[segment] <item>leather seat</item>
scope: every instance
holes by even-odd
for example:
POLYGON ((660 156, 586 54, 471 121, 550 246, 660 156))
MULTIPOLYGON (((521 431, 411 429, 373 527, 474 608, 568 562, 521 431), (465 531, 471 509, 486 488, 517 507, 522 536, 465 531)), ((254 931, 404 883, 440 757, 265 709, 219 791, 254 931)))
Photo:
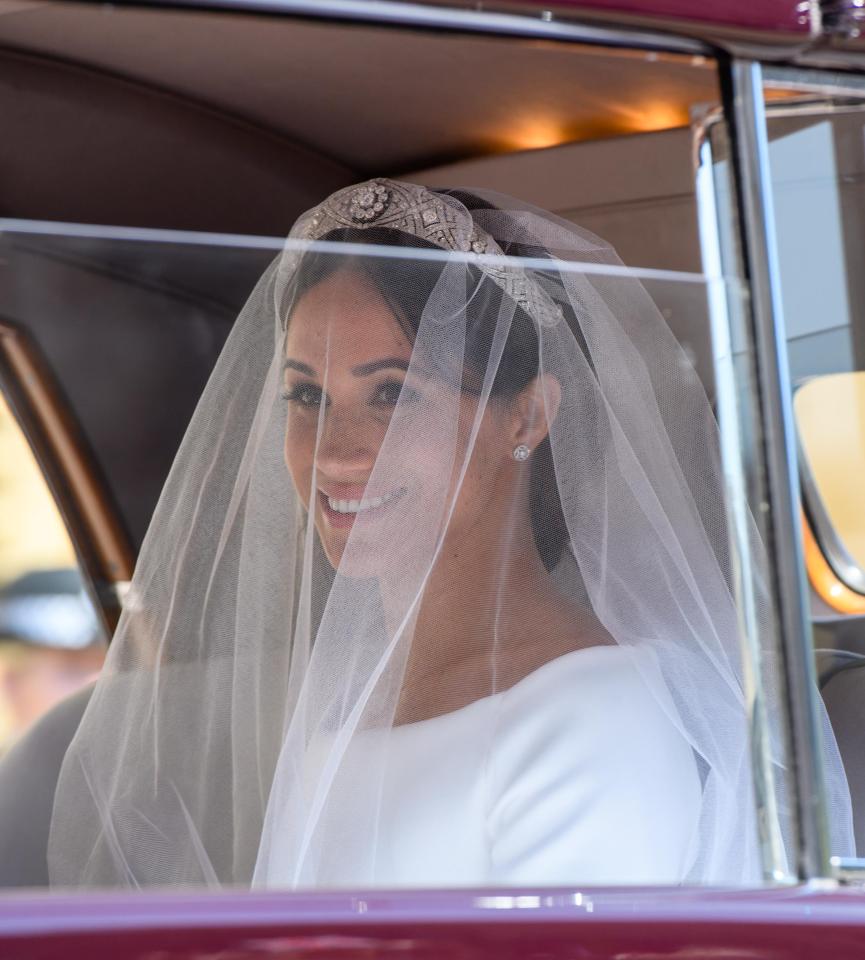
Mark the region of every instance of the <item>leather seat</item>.
POLYGON ((851 794, 856 845, 858 856, 865 856, 865 668, 865 659, 855 654, 848 654, 837 661, 822 688, 822 693, 842 758, 851 794))
POLYGON ((43 887, 48 885, 47 844, 56 786, 63 758, 80 722, 93 690, 92 684, 62 701, 44 715, 12 748, 0 763, 0 887, 43 887))

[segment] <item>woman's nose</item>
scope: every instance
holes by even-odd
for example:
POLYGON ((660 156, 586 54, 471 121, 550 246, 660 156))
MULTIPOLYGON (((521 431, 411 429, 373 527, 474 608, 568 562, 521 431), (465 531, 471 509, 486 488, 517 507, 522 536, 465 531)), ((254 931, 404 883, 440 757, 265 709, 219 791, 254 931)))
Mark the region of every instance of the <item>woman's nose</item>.
POLYGON ((316 450, 316 466, 318 471, 334 479, 342 478, 357 479, 359 474, 365 479, 375 462, 381 438, 368 422, 364 422, 363 418, 335 411, 329 411, 323 422, 316 450))

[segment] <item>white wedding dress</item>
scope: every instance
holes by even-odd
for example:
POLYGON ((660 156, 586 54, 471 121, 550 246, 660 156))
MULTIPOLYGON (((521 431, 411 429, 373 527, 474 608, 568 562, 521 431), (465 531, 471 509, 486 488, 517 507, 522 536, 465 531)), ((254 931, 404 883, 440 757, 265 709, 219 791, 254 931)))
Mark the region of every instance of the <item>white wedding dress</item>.
MULTIPOLYGON (((389 740, 373 872, 375 885, 389 887, 515 886, 681 883, 686 876, 695 850, 702 788, 693 751, 673 723, 674 708, 650 653, 603 645, 573 652, 545 664, 508 690, 439 717, 394 728, 384 734, 389 740)), ((327 879, 328 887, 360 886, 369 842, 353 828, 352 796, 344 795, 327 822, 340 836, 339 855, 327 879)), ((270 887, 297 883, 281 866, 289 861, 275 850, 264 883, 270 887)), ((364 768, 364 752, 374 740, 378 750, 382 734, 370 733, 355 737, 349 760, 360 773, 364 768)))

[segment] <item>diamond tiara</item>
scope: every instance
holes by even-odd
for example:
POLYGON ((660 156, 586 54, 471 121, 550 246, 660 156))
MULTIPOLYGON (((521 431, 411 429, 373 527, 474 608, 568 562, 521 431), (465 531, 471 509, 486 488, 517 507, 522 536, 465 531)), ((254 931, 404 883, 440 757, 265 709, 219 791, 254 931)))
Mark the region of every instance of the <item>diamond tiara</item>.
POLYGON ((482 257, 475 265, 488 276, 540 326, 550 327, 561 321, 563 317, 561 309, 546 292, 519 267, 510 263, 497 263, 495 258, 503 256, 501 249, 491 235, 477 226, 467 213, 437 194, 419 185, 379 178, 339 190, 316 208, 305 225, 305 239, 317 240, 338 228, 364 229, 372 226, 402 231, 445 250, 482 257))

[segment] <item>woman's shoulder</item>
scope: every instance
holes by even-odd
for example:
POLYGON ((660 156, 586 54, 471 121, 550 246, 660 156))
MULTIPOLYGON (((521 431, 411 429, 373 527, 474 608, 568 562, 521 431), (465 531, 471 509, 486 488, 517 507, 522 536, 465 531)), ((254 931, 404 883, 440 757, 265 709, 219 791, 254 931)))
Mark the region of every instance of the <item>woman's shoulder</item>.
POLYGON ((652 651, 605 644, 573 650, 542 665, 502 695, 497 718, 499 752, 521 762, 532 755, 539 764, 560 753, 567 753, 568 766, 603 756, 606 765, 629 764, 643 751, 656 755, 660 749, 692 763, 691 752, 680 731, 672 698, 652 651))
POLYGON ((611 643, 583 647, 563 654, 543 664, 503 694, 506 710, 519 712, 524 708, 534 708, 539 704, 546 704, 545 712, 561 711, 569 715, 596 711, 621 713, 623 709, 640 708, 646 699, 654 701, 660 696, 666 707, 669 696, 654 656, 649 650, 639 650, 611 643))

